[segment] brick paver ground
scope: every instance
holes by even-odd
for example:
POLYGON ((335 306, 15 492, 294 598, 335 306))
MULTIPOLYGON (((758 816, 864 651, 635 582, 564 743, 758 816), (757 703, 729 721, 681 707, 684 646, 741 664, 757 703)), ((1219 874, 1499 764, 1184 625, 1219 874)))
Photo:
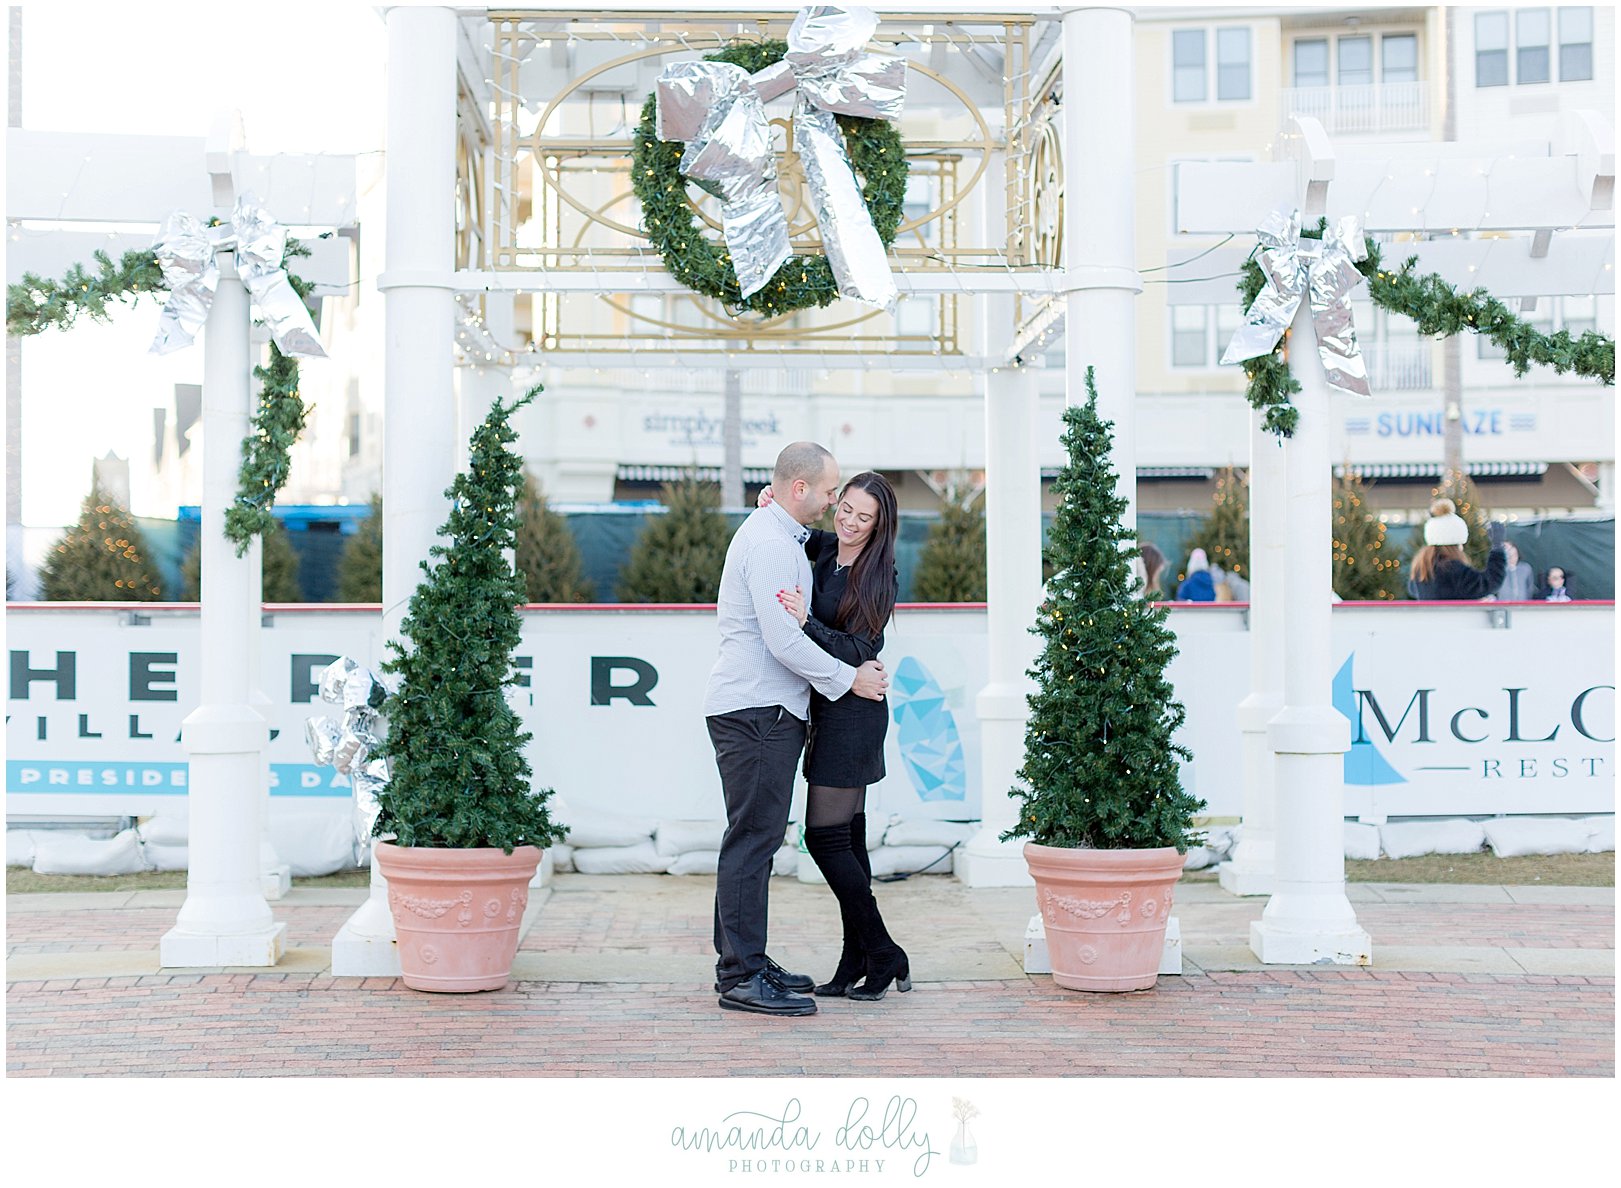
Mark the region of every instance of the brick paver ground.
MULTIPOLYGON (((1143 994, 1082 996, 1017 971, 1025 892, 971 891, 948 879, 921 879, 879 890, 892 929, 913 954, 916 990, 871 1005, 831 999, 814 1018, 787 1020, 721 1012, 708 988, 711 879, 559 878, 522 946, 531 970, 545 968, 546 954, 583 971, 565 980, 521 980, 496 993, 462 996, 419 995, 392 978, 334 978, 329 971, 183 972, 156 969, 156 941, 174 922, 175 906, 17 903, 8 911, 8 970, 39 961, 149 961, 151 972, 126 976, 24 978, 8 985, 8 1073, 13 1076, 716 1076, 724 1070, 744 1076, 1614 1076, 1614 964, 1581 974, 1403 972, 1387 969, 1189 969, 1143 994), (619 973, 591 973, 592 961, 611 959, 619 973), (957 977, 974 969, 997 970, 996 976, 957 977)), ((1601 893, 1582 903, 1357 903, 1359 920, 1380 945, 1541 948, 1551 953, 1613 948, 1613 910, 1601 893)), ((777 879, 773 894, 773 952, 821 977, 837 952, 837 914, 825 889, 777 879)), ((1262 902, 1227 898, 1211 888, 1178 903, 1187 947, 1242 945, 1262 902)), ((283 903, 274 908, 296 948, 324 946, 353 908, 346 903, 283 903)))

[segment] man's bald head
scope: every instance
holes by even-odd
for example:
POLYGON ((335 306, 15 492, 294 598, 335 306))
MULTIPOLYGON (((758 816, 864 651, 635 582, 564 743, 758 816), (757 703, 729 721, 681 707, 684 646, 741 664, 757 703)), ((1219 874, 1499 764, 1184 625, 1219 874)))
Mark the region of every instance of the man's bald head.
POLYGON ((838 476, 837 463, 829 451, 817 443, 802 441, 790 444, 779 454, 773 470, 772 489, 776 500, 800 523, 807 524, 817 521, 836 495, 838 476))

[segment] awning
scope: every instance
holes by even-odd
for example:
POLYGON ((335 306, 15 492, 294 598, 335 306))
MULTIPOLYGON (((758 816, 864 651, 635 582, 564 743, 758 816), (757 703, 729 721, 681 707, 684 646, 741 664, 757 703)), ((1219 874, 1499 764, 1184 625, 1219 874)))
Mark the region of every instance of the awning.
MULTIPOLYGON (((619 465, 616 470, 616 479, 622 482, 645 483, 677 483, 690 471, 695 469, 698 481, 719 483, 722 479, 722 468, 707 466, 698 467, 667 465, 619 465)), ((771 482, 771 469, 759 467, 746 467, 741 471, 744 484, 766 485, 771 482)))
MULTIPOLYGON (((1136 472, 1137 482, 1170 481, 1208 481, 1214 478, 1217 469, 1212 467, 1183 467, 1162 466, 1158 467, 1137 467, 1136 472)), ((1041 477, 1045 480, 1056 479, 1061 469, 1054 467, 1047 467, 1041 469, 1041 477)))
MULTIPOLYGON (((1363 479, 1441 479, 1444 468, 1440 462, 1420 462, 1416 463, 1375 463, 1349 467, 1363 479)), ((1534 462, 1465 462, 1465 469, 1470 478, 1539 478, 1547 472, 1549 464, 1534 462)), ((1348 467, 1336 464, 1333 472, 1342 476, 1348 467)))

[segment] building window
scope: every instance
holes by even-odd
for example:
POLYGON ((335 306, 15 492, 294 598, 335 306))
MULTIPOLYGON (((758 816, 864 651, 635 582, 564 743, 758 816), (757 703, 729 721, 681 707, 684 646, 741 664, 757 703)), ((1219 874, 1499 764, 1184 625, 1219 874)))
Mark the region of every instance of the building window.
POLYGON ((1218 101, 1248 100, 1251 96, 1250 82, 1251 72, 1250 30, 1243 27, 1229 27, 1216 30, 1217 96, 1218 101))
MULTIPOLYGON (((1552 83, 1555 15, 1557 11, 1559 81, 1585 81, 1593 78, 1592 46, 1593 20, 1591 7, 1521 9, 1513 11, 1512 80, 1517 86, 1552 83)), ((1496 11, 1476 14, 1476 87, 1504 86, 1510 84, 1510 12, 1496 11)))
POLYGON ((1570 334, 1573 339, 1578 338, 1585 332, 1597 330, 1597 298, 1591 294, 1586 296, 1567 296, 1560 300, 1562 328, 1570 334))
POLYGON ((1476 70, 1476 88, 1508 85, 1508 18, 1505 12, 1478 13, 1475 18, 1476 70))
POLYGON ((1521 9, 1515 14, 1516 66, 1516 83, 1521 84, 1546 83, 1550 81, 1550 14, 1548 9, 1521 9))
POLYGON ((1294 44, 1293 67, 1293 85, 1297 88, 1326 87, 1330 84, 1329 71, 1328 42, 1324 39, 1298 40, 1294 44))
POLYGON ((1200 102, 1206 99, 1206 39, 1204 30, 1178 30, 1173 33, 1173 93, 1175 102, 1200 102))
POLYGON ((1212 56, 1210 30, 1198 29, 1175 30, 1172 34, 1172 101, 1179 103, 1201 103, 1211 100, 1212 72, 1214 76, 1214 98, 1218 101, 1248 101, 1252 96, 1252 62, 1251 35, 1248 27, 1225 27, 1214 30, 1214 72, 1209 69, 1212 56))
POLYGON ((1212 306, 1171 306, 1171 364, 1173 368, 1210 369, 1219 367, 1221 357, 1242 323, 1243 313, 1235 302, 1212 306))
POLYGON ((1171 306, 1172 350, 1172 367, 1208 367, 1207 322, 1207 309, 1202 306, 1171 306))
POLYGON ((1591 7, 1572 7, 1558 9, 1559 47, 1559 77, 1562 82, 1593 79, 1593 11, 1591 7))
POLYGON ((1338 62, 1338 81, 1340 86, 1364 86, 1373 84, 1373 57, 1371 36, 1340 37, 1337 44, 1338 62))
POLYGON ((1381 38, 1381 60, 1382 81, 1387 84, 1418 82, 1417 36, 1413 34, 1385 35, 1381 38))

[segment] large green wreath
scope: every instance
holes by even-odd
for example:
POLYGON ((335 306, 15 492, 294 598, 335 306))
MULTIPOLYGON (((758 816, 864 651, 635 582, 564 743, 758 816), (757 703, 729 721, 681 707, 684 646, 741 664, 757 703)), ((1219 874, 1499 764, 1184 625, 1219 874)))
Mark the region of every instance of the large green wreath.
MULTIPOLYGON (((686 180, 678 168, 687 145, 681 141, 660 141, 655 134, 656 95, 648 96, 634 138, 632 161, 633 190, 642 204, 643 228, 672 276, 692 290, 718 300, 735 314, 747 311, 772 317, 811 307, 826 307, 841 295, 826 255, 791 257, 762 289, 744 299, 727 248, 706 236, 686 195, 686 180)), ((838 115, 837 120, 874 226, 886 250, 892 243, 902 219, 908 168, 899 131, 888 120, 838 115)), ((705 59, 737 65, 751 74, 781 61, 788 49, 783 40, 735 44, 705 59)))

